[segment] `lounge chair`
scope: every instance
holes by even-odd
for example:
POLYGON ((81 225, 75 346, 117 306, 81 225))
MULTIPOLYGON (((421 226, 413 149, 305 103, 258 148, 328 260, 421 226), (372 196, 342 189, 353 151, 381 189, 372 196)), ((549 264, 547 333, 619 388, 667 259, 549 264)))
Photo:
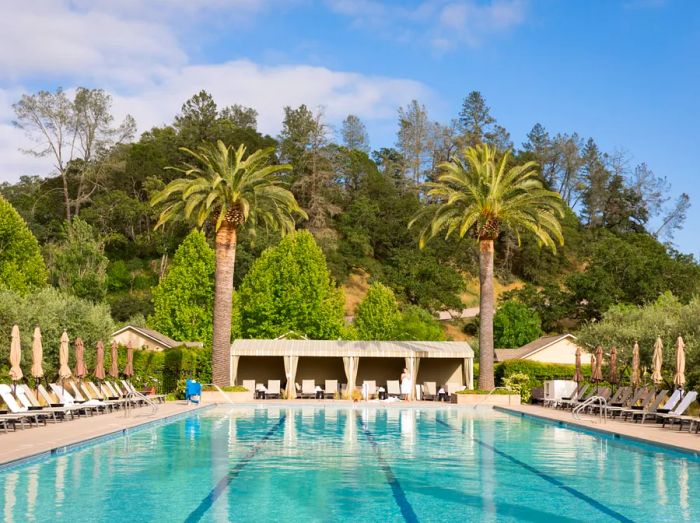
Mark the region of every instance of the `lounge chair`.
POLYGON ((658 408, 657 412, 661 414, 665 414, 671 412, 678 404, 682 398, 682 393, 680 389, 676 389, 668 400, 663 406, 658 408))
POLYGON ((436 382, 424 382, 421 387, 422 400, 436 400, 437 396, 437 386, 436 382))
POLYGON ((157 401, 160 403, 164 403, 166 399, 166 394, 150 394, 138 391, 129 380, 121 380, 122 384, 126 387, 129 392, 137 396, 140 395, 144 396, 149 399, 157 401))
POLYGON ((688 423, 691 425, 696 422, 696 417, 683 415, 692 403, 697 399, 697 392, 693 391, 689 391, 675 409, 669 413, 657 413, 656 416, 657 421, 661 421, 664 428, 667 423, 672 426, 677 421, 679 425, 679 430, 682 430, 684 423, 688 423))
POLYGON ((7 406, 11 414, 3 416, 6 421, 13 420, 17 420, 21 422, 22 429, 24 428, 23 421, 26 420, 31 424, 32 420, 38 427, 40 420, 46 425, 46 415, 36 411, 30 411, 28 407, 20 405, 12 394, 12 388, 8 385, 4 384, 0 384, 0 397, 7 406))
POLYGON ((632 388, 626 386, 624 387, 620 387, 608 402, 608 405, 613 406, 622 406, 625 402, 632 394, 632 388))
POLYGON ((641 412, 632 412, 631 417, 632 421, 636 421, 638 417, 643 424, 646 420, 647 416, 651 415, 653 417, 656 413, 661 404, 667 399, 668 394, 668 390, 663 390, 657 394, 654 400, 641 412))
POLYGON ((638 390, 634 397, 629 401, 626 407, 617 409, 615 408, 611 409, 613 417, 616 411, 621 419, 625 420, 630 416, 636 413, 641 412, 648 408, 655 398, 654 390, 650 388, 644 388, 639 390, 638 390))
POLYGON ((74 398, 66 388, 53 383, 49 385, 54 394, 58 397, 63 405, 61 405, 72 409, 76 412, 82 412, 91 415, 93 415, 95 411, 99 411, 100 409, 104 409, 104 404, 101 402, 91 401, 83 403, 77 403, 74 398))
POLYGON ((15 392, 15 396, 21 405, 28 408, 32 412, 40 413, 45 415, 47 420, 55 422, 66 419, 66 415, 70 415, 73 419, 75 416, 75 408, 70 406, 58 407, 47 407, 41 406, 33 392, 26 384, 18 386, 15 392))
POLYGON ((402 395, 399 380, 387 380, 387 397, 401 397, 402 395))
POLYGON ((338 394, 338 380, 332 380, 326 379, 325 382, 324 397, 330 396, 331 399, 335 398, 336 394, 338 394))
POLYGON ((452 396, 454 394, 458 392, 466 389, 466 386, 459 384, 461 383, 456 383, 452 382, 454 383, 447 383, 445 386, 445 390, 448 395, 448 396, 452 396))
POLYGON ((267 389, 265 393, 265 399, 269 398, 274 397, 280 398, 281 394, 281 380, 268 380, 267 389))
POLYGON ((316 398, 316 389, 315 380, 311 379, 303 379, 302 384, 300 398, 316 398))
POLYGON ((375 397, 377 396, 377 392, 376 381, 374 380, 366 380, 364 381, 363 382, 363 391, 366 390, 367 397, 364 399, 370 399, 371 397, 375 397))
POLYGON ((559 407, 563 409, 572 407, 581 399, 585 397, 590 384, 584 383, 577 388, 571 396, 567 397, 562 397, 562 399, 558 401, 554 400, 554 406, 559 407))

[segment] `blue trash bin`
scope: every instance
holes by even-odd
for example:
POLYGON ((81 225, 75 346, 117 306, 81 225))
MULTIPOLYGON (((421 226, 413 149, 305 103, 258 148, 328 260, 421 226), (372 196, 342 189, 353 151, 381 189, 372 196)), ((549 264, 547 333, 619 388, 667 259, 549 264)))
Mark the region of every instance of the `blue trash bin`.
POLYGON ((189 402, 199 404, 201 399, 202 388, 201 384, 194 380, 187 380, 186 382, 185 399, 189 402))

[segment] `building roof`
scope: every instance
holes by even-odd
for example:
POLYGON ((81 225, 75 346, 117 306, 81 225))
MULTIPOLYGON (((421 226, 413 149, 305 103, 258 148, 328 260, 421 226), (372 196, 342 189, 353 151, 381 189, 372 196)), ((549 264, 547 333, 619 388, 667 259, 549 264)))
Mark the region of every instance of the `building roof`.
POLYGON ((475 354, 467 342, 461 342, 391 341, 304 340, 279 339, 275 340, 243 339, 236 339, 231 346, 231 354, 237 356, 300 356, 333 357, 353 356, 366 357, 409 357, 432 358, 473 358, 475 354))
POLYGON ((496 361, 500 362, 513 359, 523 359, 540 351, 564 339, 571 338, 572 341, 577 338, 573 335, 568 333, 554 336, 547 336, 541 337, 517 349, 495 349, 496 361))
POLYGON ((180 347, 182 346, 196 348, 204 347, 202 342, 181 341, 177 341, 157 331, 143 327, 139 327, 131 325, 127 325, 112 333, 112 338, 128 330, 134 331, 135 332, 143 337, 150 339, 166 348, 180 347))

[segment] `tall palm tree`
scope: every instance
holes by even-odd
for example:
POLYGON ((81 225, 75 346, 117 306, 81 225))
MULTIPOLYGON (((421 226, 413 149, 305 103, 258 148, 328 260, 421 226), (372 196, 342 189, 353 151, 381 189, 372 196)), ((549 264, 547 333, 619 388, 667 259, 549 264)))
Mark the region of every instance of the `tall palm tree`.
POLYGON ((278 173, 290 169, 289 165, 270 164, 273 148, 258 150, 245 157, 246 149, 243 145, 235 149, 219 140, 214 144, 206 144, 194 150, 184 148, 180 149, 194 159, 193 163, 185 163, 180 167, 168 167, 184 174, 184 177, 174 180, 152 198, 151 205, 166 203, 155 228, 171 221, 183 219, 201 227, 209 220, 215 231, 215 247, 216 261, 213 324, 212 371, 214 384, 221 386, 230 385, 230 347, 233 280, 238 232, 246 227, 253 235, 259 224, 286 234, 295 228, 295 216, 306 217, 291 192, 286 189, 278 173))
POLYGON ((543 187, 537 172, 537 163, 531 162, 509 167, 510 151, 506 152, 500 160, 496 159, 496 149, 483 144, 464 149, 465 160, 455 157, 439 166, 441 171, 437 182, 427 183, 427 197, 431 202, 410 221, 409 228, 418 223, 423 225, 418 246, 423 249, 427 240, 445 229, 447 237, 457 232, 461 238, 470 233, 479 241, 480 271, 479 389, 486 390, 494 389, 494 341, 493 336, 494 290, 493 285, 494 243, 503 229, 511 230, 520 242, 520 233, 527 232, 533 234, 540 244, 556 250, 556 242, 563 244, 560 220, 563 216, 564 208, 560 195, 543 187))

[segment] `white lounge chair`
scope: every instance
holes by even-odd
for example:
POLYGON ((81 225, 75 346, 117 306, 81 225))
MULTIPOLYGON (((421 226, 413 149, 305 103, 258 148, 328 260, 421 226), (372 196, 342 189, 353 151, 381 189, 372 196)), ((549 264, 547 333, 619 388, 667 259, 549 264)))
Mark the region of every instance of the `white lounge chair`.
POLYGON ((679 430, 682 430, 684 423, 694 424, 697 417, 683 415, 692 403, 697 399, 697 391, 689 391, 675 409, 671 412, 667 414, 662 413, 660 414, 656 414, 657 421, 662 421, 662 428, 667 424, 673 425, 677 421, 679 425, 679 430))
POLYGON ((7 406, 11 414, 7 415, 1 415, 5 421, 20 421, 22 429, 24 426, 24 420, 28 421, 31 425, 32 420, 38 426, 39 422, 42 421, 46 424, 46 415, 38 412, 30 411, 28 407, 20 405, 12 394, 12 388, 8 385, 4 384, 0 384, 0 397, 7 406))
POLYGON ((424 382, 421 387, 422 397, 425 400, 437 400, 437 386, 436 382, 424 382))
POLYGON ((400 397, 402 395, 399 380, 387 380, 387 394, 390 398, 392 396, 396 397, 400 397))
POLYGON ((369 399, 373 397, 376 397, 377 393, 376 382, 375 380, 365 380, 363 383, 363 389, 366 393, 366 398, 364 399, 369 399))
POLYGON ((311 379, 304 379, 302 381, 301 398, 316 398, 316 389, 315 380, 311 379))
POLYGON ((281 396, 281 380, 268 380, 267 388, 265 393, 265 397, 268 398, 275 396, 278 398, 281 396))
POLYGON ((450 396, 458 392, 466 389, 466 386, 462 385, 459 383, 451 382, 453 383, 447 383, 445 386, 445 390, 449 397, 450 396))
POLYGON ((333 399, 338 392, 338 380, 332 380, 326 379, 325 381, 324 398, 329 396, 333 399))

